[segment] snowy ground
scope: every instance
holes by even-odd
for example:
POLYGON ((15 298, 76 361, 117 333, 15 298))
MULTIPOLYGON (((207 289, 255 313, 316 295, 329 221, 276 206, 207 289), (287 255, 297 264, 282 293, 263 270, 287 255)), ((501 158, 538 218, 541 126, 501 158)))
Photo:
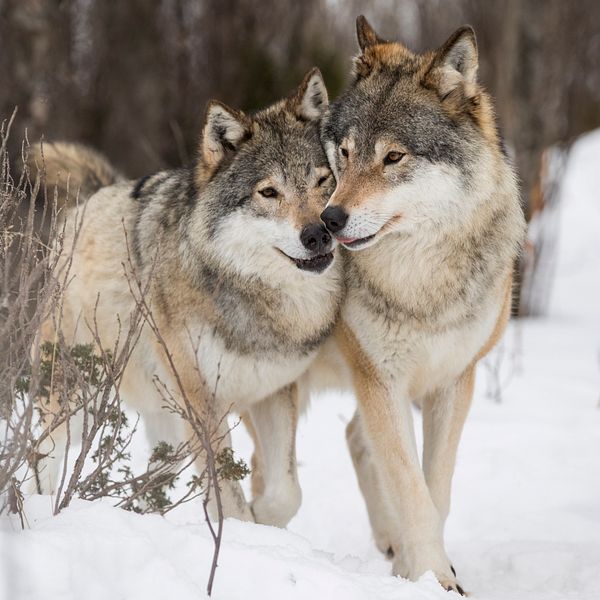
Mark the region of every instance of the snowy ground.
MULTIPOLYGON (((482 600, 600 600, 600 185, 600 131, 584 138, 575 148, 563 191, 558 264, 549 317, 512 326, 504 340, 503 378, 512 374, 499 404, 486 397, 488 372, 481 368, 473 409, 462 438, 454 486, 453 505, 447 528, 447 548, 462 582, 474 598, 482 600)), ((228 520, 213 597, 217 599, 430 600, 450 597, 428 573, 417 584, 390 577, 390 564, 374 549, 367 519, 344 442, 344 427, 354 410, 353 398, 331 396, 315 399, 299 431, 300 476, 304 494, 303 506, 286 531, 228 520)), ((4 600, 72 599, 183 600, 203 598, 212 545, 197 505, 189 505, 166 518, 137 515, 113 508, 108 502, 76 502, 59 517, 49 517, 50 499, 32 496, 25 506, 30 528, 20 531, 15 520, 0 521, 0 597, 4 600)), ((235 447, 247 456, 251 445, 240 427, 235 432, 235 447)))

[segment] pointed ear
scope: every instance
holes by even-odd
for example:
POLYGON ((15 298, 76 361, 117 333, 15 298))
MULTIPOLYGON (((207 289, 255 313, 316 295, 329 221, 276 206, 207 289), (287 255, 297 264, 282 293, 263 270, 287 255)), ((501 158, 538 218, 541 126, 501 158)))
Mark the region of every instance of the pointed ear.
POLYGON ((357 38, 361 50, 360 54, 354 57, 353 62, 353 73, 355 80, 366 77, 370 74, 374 67, 375 59, 372 53, 367 52, 369 48, 379 44, 386 44, 388 41, 380 37, 375 31, 364 16, 360 15, 356 21, 357 38))
POLYGON ((241 143, 249 138, 251 134, 251 121, 243 112, 235 110, 216 100, 211 100, 207 106, 205 124, 203 128, 201 144, 201 156, 205 165, 211 169, 216 168, 225 157, 238 149, 241 143))
POLYGON ((296 113, 299 118, 308 121, 316 120, 322 117, 325 113, 328 107, 329 103, 327 90, 321 73, 319 69, 314 67, 304 78, 293 97, 293 101, 296 113))
POLYGON ((476 39, 474 31, 471 26, 463 26, 454 33, 437 52, 433 65, 437 70, 439 78, 438 85, 442 97, 446 96, 462 83, 464 84, 466 96, 471 96, 477 79, 478 61, 478 55, 476 39))
POLYGON ((363 53, 367 47, 387 42, 378 35, 366 19, 364 15, 361 15, 357 17, 356 23, 357 37, 360 48, 363 53))

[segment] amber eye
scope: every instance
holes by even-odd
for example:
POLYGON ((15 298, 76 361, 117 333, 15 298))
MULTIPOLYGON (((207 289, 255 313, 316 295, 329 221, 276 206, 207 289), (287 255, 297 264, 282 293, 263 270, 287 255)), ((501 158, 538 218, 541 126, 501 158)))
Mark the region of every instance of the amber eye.
POLYGON ((348 157, 349 153, 347 149, 348 148, 340 147, 340 151, 343 157, 346 158, 348 157))
POLYGON ((276 189, 272 187, 268 187, 259 191, 259 193, 263 196, 267 198, 275 198, 279 195, 276 189))
POLYGON ((406 154, 396 151, 390 151, 386 156, 383 161, 385 165, 394 164, 400 162, 405 155, 406 154))
POLYGON ((317 185, 320 186, 321 186, 329 179, 330 175, 331 174, 326 174, 328 175, 321 176, 318 180, 317 185))

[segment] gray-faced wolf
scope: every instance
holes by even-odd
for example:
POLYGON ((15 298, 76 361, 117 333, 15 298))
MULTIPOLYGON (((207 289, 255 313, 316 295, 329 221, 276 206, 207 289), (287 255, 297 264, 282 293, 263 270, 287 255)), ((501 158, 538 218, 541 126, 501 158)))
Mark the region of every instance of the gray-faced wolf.
POLYGON ((347 430, 347 438, 379 549, 393 555, 393 573, 413 580, 431 569, 444 587, 463 593, 444 547, 443 531, 450 504, 450 490, 458 443, 472 397, 476 363, 495 344, 509 317, 513 265, 523 240, 524 226, 515 174, 502 149, 495 123, 491 99, 477 82, 478 56, 474 32, 469 26, 459 29, 439 49, 418 56, 399 43, 385 41, 374 32, 363 16, 356 21, 361 52, 355 59, 353 82, 332 105, 322 127, 322 138, 338 183, 321 218, 342 245, 353 252, 348 255, 347 296, 336 338, 352 368, 359 407, 347 430), (420 468, 410 409, 413 400, 422 404, 424 428, 423 464, 420 468))
MULTIPOLYGON (((230 409, 248 413, 261 460, 262 494, 249 506, 238 483, 224 481, 222 495, 224 515, 283 527, 299 508, 301 497, 295 466, 295 431, 298 407, 296 379, 307 369, 338 316, 343 282, 334 241, 319 219, 335 183, 319 138, 319 121, 329 102, 320 72, 313 68, 293 95, 249 117, 214 100, 208 107, 196 164, 189 168, 161 172, 137 181, 123 181, 104 159, 92 151, 68 144, 47 144, 43 152, 48 185, 56 183, 58 170, 71 175, 70 185, 88 192, 83 220, 74 249, 69 283, 59 326, 66 339, 78 343, 93 343, 87 323, 97 322, 100 339, 112 348, 120 323, 125 324, 135 305, 124 270, 131 246, 132 266, 142 279, 151 275, 149 295, 154 317, 173 356, 188 393, 202 408, 202 402, 213 401, 216 415, 223 415, 230 409), (219 381, 214 398, 207 399, 192 376, 198 367, 209 390, 219 381), (189 340, 198 340, 197 349, 189 340)), ((123 398, 144 416, 152 447, 158 440, 180 441, 178 420, 163 409, 152 379, 155 374, 173 390, 173 374, 149 327, 144 328, 127 368, 122 385, 123 398)), ((59 457, 45 459, 41 471, 43 492, 55 489, 59 457)), ((50 318, 43 327, 43 339, 55 340, 57 318, 50 318)), ((61 448, 65 429, 53 433, 52 447, 61 448)), ((67 211, 67 232, 74 230, 75 210, 67 211)), ((218 434, 226 436, 226 422, 218 434)))

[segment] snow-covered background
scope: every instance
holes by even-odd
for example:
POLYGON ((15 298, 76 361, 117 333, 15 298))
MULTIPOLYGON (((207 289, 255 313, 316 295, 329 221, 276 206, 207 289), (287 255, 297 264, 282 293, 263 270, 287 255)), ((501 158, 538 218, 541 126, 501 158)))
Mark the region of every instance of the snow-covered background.
MULTIPOLYGON (((446 531, 447 547, 461 582, 476 600, 600 600, 600 134, 599 130, 581 139, 573 149, 562 192, 558 261, 548 317, 511 325, 503 341, 502 379, 506 379, 500 404, 486 396, 488 371, 480 368, 475 400, 461 443, 454 484, 453 505, 446 531)), ((227 520, 213 597, 217 600, 255 599, 408 600, 450 598, 429 573, 415 583, 391 577, 391 565, 377 552, 371 539, 367 517, 345 445, 344 428, 355 408, 352 397, 329 396, 316 398, 300 426, 298 445, 299 470, 304 497, 301 509, 286 531, 227 520)), ((114 508, 107 502, 76 502, 57 517, 50 517, 50 498, 35 496, 26 500, 27 530, 21 531, 16 518, 0 520, 0 596, 3 600, 204 599, 212 546, 198 503, 184 506, 165 517, 141 516, 114 508)), ((234 432, 235 450, 248 458, 252 446, 241 427, 234 432)))

